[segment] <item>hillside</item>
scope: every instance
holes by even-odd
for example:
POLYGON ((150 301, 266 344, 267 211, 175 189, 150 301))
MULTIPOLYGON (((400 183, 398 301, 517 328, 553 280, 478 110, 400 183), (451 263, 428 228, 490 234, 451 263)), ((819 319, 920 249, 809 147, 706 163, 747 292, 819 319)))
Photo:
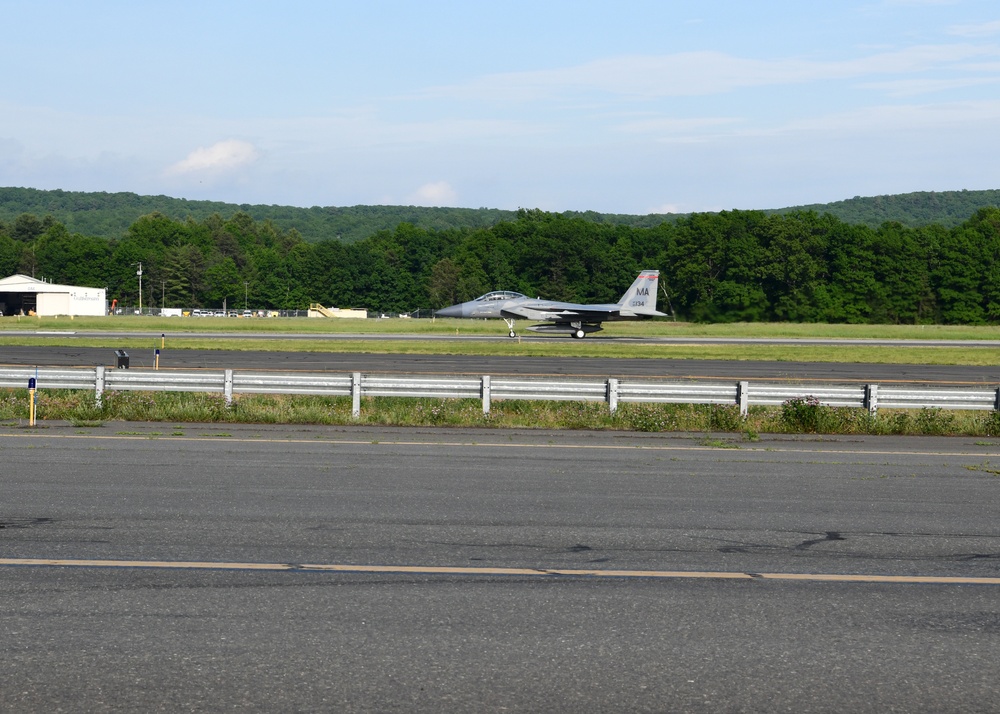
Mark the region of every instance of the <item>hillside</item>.
POLYGON ((409 206, 300 207, 239 204, 181 199, 164 196, 142 196, 132 193, 76 192, 57 190, 46 191, 28 188, 0 188, 0 222, 10 225, 20 214, 29 213, 41 218, 51 216, 73 233, 110 238, 120 238, 139 217, 157 212, 175 220, 193 219, 200 222, 214 214, 227 218, 241 210, 259 221, 270 220, 282 231, 296 229, 308 243, 337 237, 349 244, 382 230, 393 230, 399 223, 408 222, 425 229, 444 230, 453 228, 488 227, 515 217, 515 212, 495 209, 433 208, 409 206))
POLYGON ((870 197, 859 197, 826 204, 814 204, 768 211, 768 213, 786 213, 803 210, 811 210, 821 214, 829 213, 847 223, 875 228, 888 221, 898 222, 907 227, 916 227, 936 223, 949 228, 955 227, 973 215, 981 207, 1000 207, 1000 190, 989 190, 971 191, 963 190, 939 192, 918 192, 870 197))
MULTIPOLYGON (((270 205, 243 205, 209 201, 197 201, 160 196, 142 196, 131 193, 78 192, 24 188, 0 188, 0 223, 11 224, 20 214, 29 213, 41 218, 48 216, 65 225, 71 233, 117 239, 141 216, 158 212, 172 219, 202 221, 216 212, 227 219, 241 210, 259 221, 270 220, 281 231, 295 229, 309 243, 336 238, 352 244, 381 230, 392 230, 401 223, 410 223, 420 228, 436 230, 490 227, 501 221, 516 219, 517 212, 497 209, 440 208, 409 206, 297 207, 270 205)), ((1000 190, 964 191, 925 192, 851 199, 827 204, 818 204, 766 210, 770 214, 807 210, 830 214, 847 223, 876 227, 887 221, 895 221, 909 227, 938 223, 949 228, 959 225, 981 207, 1000 206, 1000 190)), ((590 222, 645 228, 677 219, 676 215, 631 215, 568 211, 563 216, 581 218, 590 222)))

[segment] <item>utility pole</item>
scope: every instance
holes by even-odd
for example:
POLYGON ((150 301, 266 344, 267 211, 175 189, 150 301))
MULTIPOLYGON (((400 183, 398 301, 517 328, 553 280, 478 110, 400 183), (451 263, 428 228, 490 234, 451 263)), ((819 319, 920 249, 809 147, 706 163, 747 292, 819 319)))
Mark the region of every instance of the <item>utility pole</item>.
POLYGON ((244 309, 247 310, 248 308, 248 281, 245 281, 245 302, 244 309))

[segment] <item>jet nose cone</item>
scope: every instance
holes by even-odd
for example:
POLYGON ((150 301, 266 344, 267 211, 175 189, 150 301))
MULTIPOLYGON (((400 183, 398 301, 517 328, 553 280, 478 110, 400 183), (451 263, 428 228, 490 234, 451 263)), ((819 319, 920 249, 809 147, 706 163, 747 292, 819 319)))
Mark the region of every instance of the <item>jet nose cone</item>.
POLYGON ((454 317, 458 318, 463 317, 463 306, 459 304, 437 310, 435 315, 441 317, 454 317))

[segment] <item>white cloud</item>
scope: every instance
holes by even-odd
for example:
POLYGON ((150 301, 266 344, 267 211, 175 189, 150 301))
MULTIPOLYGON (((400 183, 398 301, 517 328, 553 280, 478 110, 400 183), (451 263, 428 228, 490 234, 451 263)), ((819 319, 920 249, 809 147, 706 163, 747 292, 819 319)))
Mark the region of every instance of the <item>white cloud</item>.
POLYGON ((885 106, 874 106, 833 114, 793 120, 780 127, 776 127, 759 133, 779 135, 791 132, 812 134, 818 139, 824 136, 828 139, 846 135, 891 138, 908 133, 912 136, 937 137, 956 135, 980 135, 973 129, 995 125, 1000 119, 1000 101, 968 101, 937 104, 885 106))
POLYGON ((643 119, 628 121, 621 124, 616 128, 620 131, 627 133, 635 133, 686 134, 707 129, 715 129, 721 126, 730 125, 740 122, 741 119, 722 117, 688 118, 658 118, 643 119))
POLYGON ((259 153, 252 143, 239 140, 225 140, 207 147, 200 147, 191 152, 185 159, 170 166, 165 173, 169 175, 180 175, 196 173, 224 173, 251 164, 259 158, 259 153))
POLYGON ((965 37, 987 37, 1000 34, 1000 20, 988 22, 972 24, 954 25, 948 29, 949 34, 965 37))
POLYGON ((677 214, 683 212, 679 204, 667 203, 653 208, 647 211, 648 214, 655 214, 659 215, 670 214, 677 214))
POLYGON ((886 82, 867 83, 858 85, 863 88, 884 91, 889 97, 899 98, 968 87, 999 82, 1000 78, 969 78, 965 79, 957 78, 955 79, 923 79, 901 80, 886 82))
POLYGON ((945 44, 916 46, 846 60, 820 61, 791 58, 766 60, 738 57, 715 51, 690 52, 667 55, 636 55, 613 57, 564 68, 488 75, 467 84, 434 88, 427 91, 427 96, 471 100, 526 102, 567 95, 595 92, 649 99, 667 97, 712 95, 744 88, 796 84, 824 80, 857 78, 882 74, 904 74, 946 68, 956 63, 984 57, 993 58, 1000 56, 1000 47, 969 44, 945 44))
POLYGON ((425 184, 419 188, 409 197, 409 201, 415 205, 428 206, 441 206, 456 205, 457 199, 457 193, 449 183, 445 181, 436 182, 425 184))

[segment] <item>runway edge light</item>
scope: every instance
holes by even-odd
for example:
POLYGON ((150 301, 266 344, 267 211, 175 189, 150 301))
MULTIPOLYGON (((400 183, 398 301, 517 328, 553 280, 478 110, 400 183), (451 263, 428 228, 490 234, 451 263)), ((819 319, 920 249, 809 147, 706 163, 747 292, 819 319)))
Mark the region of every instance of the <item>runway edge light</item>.
POLYGON ((32 377, 28 379, 29 401, 29 426, 35 426, 36 410, 36 378, 32 377))

